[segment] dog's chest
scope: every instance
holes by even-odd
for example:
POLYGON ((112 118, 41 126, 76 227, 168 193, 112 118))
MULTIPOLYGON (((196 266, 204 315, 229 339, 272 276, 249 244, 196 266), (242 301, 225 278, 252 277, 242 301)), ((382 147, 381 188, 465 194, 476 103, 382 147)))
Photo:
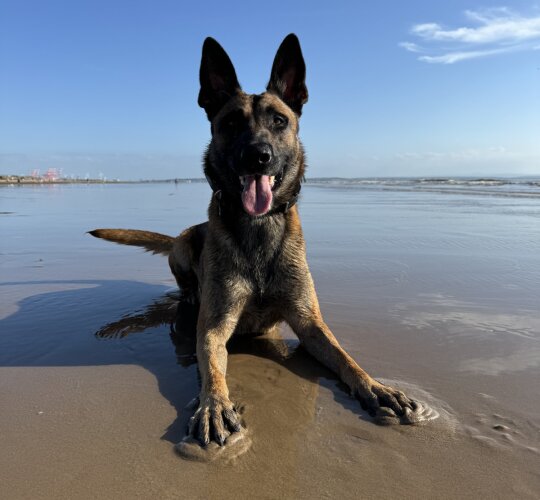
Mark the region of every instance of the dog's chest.
POLYGON ((280 232, 276 228, 265 226, 251 227, 238 241, 239 245, 237 257, 237 262, 240 272, 253 288, 255 298, 263 299, 272 286, 282 258, 282 240, 280 232))
POLYGON ((253 293, 255 301, 261 303, 267 295, 272 289, 276 275, 280 256, 278 251, 271 252, 266 249, 258 248, 248 254, 244 254, 241 260, 241 272, 246 280, 250 283, 253 293))

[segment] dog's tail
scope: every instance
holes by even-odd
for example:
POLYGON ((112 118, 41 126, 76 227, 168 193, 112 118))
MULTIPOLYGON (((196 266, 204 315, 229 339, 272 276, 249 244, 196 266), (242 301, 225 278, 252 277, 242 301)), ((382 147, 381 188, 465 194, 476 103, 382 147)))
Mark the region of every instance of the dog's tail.
POLYGON ((96 229, 88 232, 93 236, 120 244, 142 247, 146 250, 155 254, 170 255, 175 238, 165 235, 148 231, 125 229, 96 229))

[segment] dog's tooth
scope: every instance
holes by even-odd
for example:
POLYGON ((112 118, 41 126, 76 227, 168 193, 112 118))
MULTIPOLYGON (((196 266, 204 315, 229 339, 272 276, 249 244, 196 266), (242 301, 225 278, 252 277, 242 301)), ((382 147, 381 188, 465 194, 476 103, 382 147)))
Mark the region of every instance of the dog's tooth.
POLYGON ((271 176, 269 177, 270 185, 273 186, 275 181, 275 176, 271 176))

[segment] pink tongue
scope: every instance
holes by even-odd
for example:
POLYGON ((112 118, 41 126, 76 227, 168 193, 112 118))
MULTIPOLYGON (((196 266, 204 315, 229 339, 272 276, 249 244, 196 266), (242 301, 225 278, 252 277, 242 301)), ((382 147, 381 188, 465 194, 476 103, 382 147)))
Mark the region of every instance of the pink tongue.
POLYGON ((245 176, 244 188, 241 196, 243 205, 246 212, 250 215, 255 216, 262 215, 268 212, 270 208, 272 200, 272 194, 269 175, 251 175, 249 176, 245 176))

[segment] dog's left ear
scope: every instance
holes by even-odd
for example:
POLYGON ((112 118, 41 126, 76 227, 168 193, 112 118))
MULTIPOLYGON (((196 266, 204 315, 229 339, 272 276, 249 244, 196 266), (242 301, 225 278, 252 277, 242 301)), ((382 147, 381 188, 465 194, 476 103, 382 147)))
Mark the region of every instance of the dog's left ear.
POLYGON ((305 83, 306 68, 301 50, 299 41, 296 35, 291 33, 282 42, 277 52, 273 63, 270 80, 267 87, 267 91, 277 94, 297 115, 301 116, 302 106, 308 101, 308 92, 305 83))

